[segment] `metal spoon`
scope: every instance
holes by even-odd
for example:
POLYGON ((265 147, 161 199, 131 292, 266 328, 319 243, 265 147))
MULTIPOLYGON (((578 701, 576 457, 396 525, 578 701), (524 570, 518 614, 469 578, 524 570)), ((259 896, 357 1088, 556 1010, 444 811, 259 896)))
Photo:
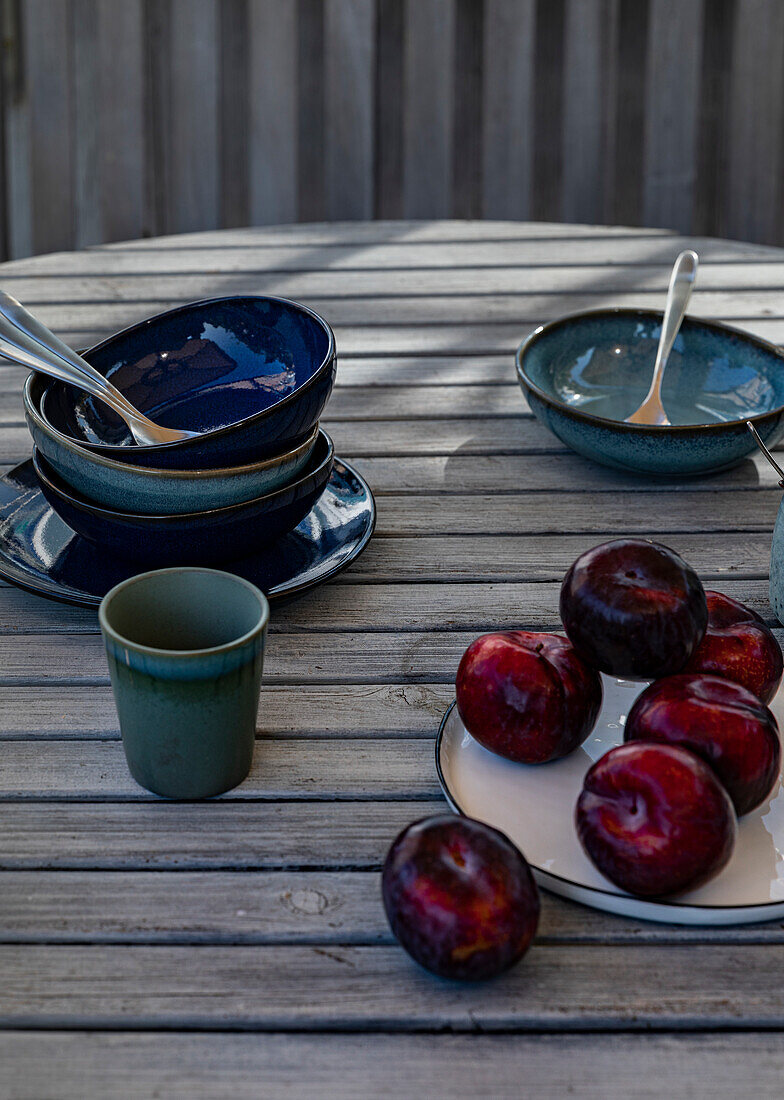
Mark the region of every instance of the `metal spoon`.
POLYGON ((746 425, 761 452, 779 477, 779 486, 784 488, 784 471, 776 461, 759 434, 754 424, 750 421, 746 421, 746 425))
POLYGON ((193 437, 199 433, 157 425, 134 407, 121 392, 80 356, 65 344, 10 295, 0 290, 0 352, 9 359, 84 390, 108 405, 125 421, 138 445, 151 445, 180 441, 193 437))
POLYGON ((651 386, 643 402, 635 412, 626 418, 627 423, 664 426, 671 424, 661 402, 661 385, 668 358, 683 319, 697 272, 698 256, 694 251, 686 250, 678 255, 672 270, 651 386))

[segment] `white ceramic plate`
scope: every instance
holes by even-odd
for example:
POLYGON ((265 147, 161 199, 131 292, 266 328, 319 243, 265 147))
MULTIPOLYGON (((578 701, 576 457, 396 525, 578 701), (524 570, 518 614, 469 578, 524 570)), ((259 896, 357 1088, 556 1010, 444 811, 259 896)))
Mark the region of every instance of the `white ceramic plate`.
MULTIPOLYGON (((510 762, 485 750, 466 732, 454 703, 445 715, 436 742, 436 763, 440 782, 452 809, 495 826, 511 838, 525 854, 540 885, 560 895, 606 911, 631 917, 685 924, 722 925, 749 923, 784 917, 784 792, 780 780, 768 803, 740 820, 738 838, 730 864, 711 882, 672 901, 650 901, 630 896, 606 880, 583 853, 572 820, 585 771, 611 747, 622 742, 624 721, 633 702, 645 685, 603 677, 604 701, 594 732, 583 746, 564 759, 537 767, 510 762)), ((784 729, 784 691, 780 690, 770 707, 784 729)))

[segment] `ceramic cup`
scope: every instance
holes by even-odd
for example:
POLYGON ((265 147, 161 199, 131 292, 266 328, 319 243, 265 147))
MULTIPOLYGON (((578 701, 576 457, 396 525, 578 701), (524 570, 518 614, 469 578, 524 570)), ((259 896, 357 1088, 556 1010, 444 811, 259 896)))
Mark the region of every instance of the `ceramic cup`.
POLYGON ((99 616, 127 762, 134 779, 153 793, 171 798, 194 799, 216 795, 238 785, 248 774, 252 759, 269 606, 263 593, 248 581, 221 571, 202 568, 170 568, 139 574, 116 585, 101 601, 99 616))

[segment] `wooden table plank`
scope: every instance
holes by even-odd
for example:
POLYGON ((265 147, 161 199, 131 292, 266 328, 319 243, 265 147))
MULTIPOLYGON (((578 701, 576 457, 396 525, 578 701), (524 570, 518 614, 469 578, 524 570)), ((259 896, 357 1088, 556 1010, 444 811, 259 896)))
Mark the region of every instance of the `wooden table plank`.
MULTIPOLYGON (((337 333, 356 330, 355 340, 369 327, 398 326, 403 329, 415 326, 453 326, 453 338, 475 326, 510 333, 509 342, 513 350, 523 334, 510 327, 516 325, 529 329, 533 325, 571 313, 592 309, 619 307, 662 309, 662 289, 621 292, 612 288, 606 291, 560 295, 530 293, 428 296, 369 296, 330 298, 302 296, 304 303, 326 317, 337 333)), ((143 304, 120 302, 88 302, 44 303, 36 308, 36 314, 51 328, 60 332, 100 329, 115 331, 159 311, 173 308, 184 300, 179 296, 171 299, 162 298, 143 304)), ((770 320, 782 323, 782 300, 780 287, 770 290, 751 290, 740 296, 734 291, 695 291, 690 308, 695 316, 742 323, 770 320)))
MULTIPOLYGON (((263 684, 257 730, 259 736, 271 738, 303 737, 329 737, 350 738, 380 736, 413 737, 432 736, 454 695, 453 684, 368 684, 275 686, 263 684)), ((23 687, 5 686, 0 693, 0 740, 36 737, 61 739, 118 739, 119 733, 116 713, 109 686, 66 685, 48 686, 38 685, 23 687)))
MULTIPOLYGON (((222 871, 165 873, 141 871, 0 871, 0 941, 5 943, 204 944, 391 944, 396 943, 384 913, 377 871, 222 871)), ((780 920, 736 927, 701 928, 612 917, 542 891, 542 912, 536 939, 538 945, 569 944, 784 944, 784 928, 780 920)))
MULTIPOLYGON (((562 630, 558 610, 560 583, 466 583, 459 586, 425 583, 366 585, 349 583, 350 573, 344 583, 323 586, 305 598, 273 609, 269 629, 271 634, 314 631, 335 632, 349 629, 373 632, 403 631, 407 629, 462 630, 488 630, 494 628, 518 628, 524 623, 527 629, 562 630)), ((8 586, 0 591, 0 633, 14 635, 49 633, 98 633, 96 610, 62 605, 53 608, 49 602, 8 586)), ((741 581, 729 578, 721 581, 721 591, 751 606, 772 624, 776 622, 770 607, 767 579, 741 581)))
MULTIPOLYGON (((269 637, 265 655, 264 678, 266 684, 320 683, 332 685, 366 683, 453 683, 460 657, 475 636, 475 631, 412 631, 402 633, 379 633, 352 632, 276 635, 269 637)), ((101 685, 108 683, 108 672, 102 639, 91 635, 25 635, 14 637, 0 637, 0 685, 79 683, 101 685)), ((784 631, 776 630, 776 637, 784 639, 784 631)))
POLYGON ((238 1100, 302 1095, 303 1066, 324 1100, 365 1100, 369 1097, 450 1096, 454 1100, 474 1100, 491 1087, 495 1100, 519 1100, 522 1080, 529 1094, 544 1097, 579 1096, 585 1100, 659 1100, 662 1095, 688 1096, 693 1100, 735 1100, 752 1089, 759 1096, 776 1095, 784 1067, 784 1040, 772 1034, 660 1035, 515 1035, 501 1036, 399 1035, 353 1036, 213 1034, 49 1033, 23 1031, 0 1034, 0 1054, 7 1076, 0 1083, 1 1100, 36 1100, 56 1093, 60 1100, 82 1100, 90 1094, 108 1100, 158 1100, 211 1100, 225 1091, 238 1100))
MULTIPOLYGON (((660 537, 661 541, 673 543, 684 555, 692 554, 701 573, 708 577, 713 567, 707 554, 698 550, 700 533, 725 532, 722 538, 713 537, 712 546, 721 545, 736 532, 751 531, 771 535, 781 497, 780 489, 745 490, 741 493, 717 489, 709 494, 683 489, 674 493, 662 488, 642 494, 629 491, 592 493, 589 497, 578 490, 560 491, 555 501, 551 493, 490 494, 418 495, 415 510, 410 496, 392 493, 378 500, 377 534, 379 540, 402 535, 486 535, 489 528, 500 538, 524 532, 528 534, 550 534, 561 531, 567 538, 567 549, 576 543, 569 538, 579 532, 581 550, 601 540, 590 536, 605 534, 614 537, 632 534, 660 537)), ((361 559, 345 577, 355 579, 361 559)))
MULTIPOLYGON (((423 526, 423 516, 411 512, 410 506, 405 515, 412 517, 402 531, 410 537, 379 537, 343 577, 346 582, 415 580, 436 582, 510 580, 560 580, 579 553, 601 540, 584 534, 559 537, 552 533, 560 528, 559 515, 553 514, 548 532, 542 535, 500 535, 489 540, 487 536, 431 536, 417 532, 417 522, 423 526)), ((770 555, 770 526, 765 532, 740 534, 730 531, 717 538, 716 534, 686 533, 668 539, 665 532, 660 532, 663 541, 673 546, 706 580, 715 581, 727 576, 756 579, 767 575, 770 555)), ((507 522, 518 529, 525 527, 525 504, 517 500, 517 516, 507 522)), ((598 516, 592 535, 600 531, 609 538, 622 533, 601 522, 598 516)), ((384 535, 383 504, 379 516, 379 535, 384 535)), ((642 535, 650 532, 642 527, 637 529, 642 535)))
POLYGON ((557 493, 559 489, 578 485, 583 493, 631 490, 633 486, 640 493, 658 492, 665 488, 674 493, 689 490, 709 493, 718 488, 734 487, 742 491, 748 488, 773 487, 778 485, 778 475, 761 455, 747 459, 731 469, 710 478, 654 479, 642 482, 631 473, 606 468, 575 455, 556 453, 544 459, 537 455, 491 455, 405 456, 397 458, 361 458, 356 461, 357 468, 371 483, 379 495, 389 492, 501 492, 542 491, 557 493))
POLYGON ((295 271, 413 269, 472 267, 479 269, 515 266, 630 266, 671 265, 678 252, 688 247, 697 251, 704 263, 781 263, 781 252, 773 248, 697 237, 629 232, 625 235, 581 232, 554 237, 546 234, 529 239, 522 248, 519 240, 473 241, 459 240, 425 243, 394 241, 394 231, 378 243, 346 243, 333 236, 333 243, 271 244, 246 243, 201 245, 171 238, 152 247, 126 246, 44 255, 3 265, 10 276, 32 272, 60 278, 99 272, 116 276, 178 272, 227 272, 262 270, 295 271))
POLYGON ((343 868, 379 870, 391 841, 412 819, 446 811, 444 800, 430 802, 237 802, 171 803, 161 801, 142 803, 7 803, 2 812, 3 843, 0 852, 0 870, 34 869, 181 870, 229 869, 234 870, 343 868))
POLYGON ((495 981, 482 984, 438 982, 406 958, 397 946, 197 946, 13 945, 1 945, 0 1025, 24 1027, 164 1028, 169 1027, 240 1029, 419 1031, 448 1028, 458 1031, 627 1029, 781 1028, 784 1024, 784 990, 769 977, 784 965, 784 944, 722 945, 532 946, 525 963, 495 981))
MULTIPOLYGON (((440 796, 431 739, 325 739, 313 741, 295 739, 258 741, 248 779, 222 797, 229 800, 323 799, 382 799, 433 800, 440 796)), ((0 771, 0 801, 24 799, 45 802, 51 800, 77 800, 150 801, 154 796, 134 782, 128 771, 122 746, 118 741, 31 741, 15 740, 4 743, 0 771)))
MULTIPOLYGON (((342 361, 355 357, 382 356, 395 358, 416 355, 421 357, 453 355, 473 356, 506 355, 512 359, 519 343, 547 318, 539 316, 508 323, 470 323, 463 326, 452 323, 407 324, 333 325, 342 361)), ((145 318, 146 312, 127 313, 123 321, 101 327, 95 324, 88 326, 56 326, 57 334, 75 348, 89 347, 117 331, 118 324, 132 324, 145 318)), ((751 333, 778 344, 784 343, 784 317, 741 316, 734 317, 735 324, 751 333)))
MULTIPOLYGON (((604 468, 569 452, 563 447, 543 439, 538 429, 532 428, 533 439, 542 441, 532 446, 513 442, 506 446, 501 440, 495 448, 469 447, 464 451, 459 445, 454 452, 442 446, 420 448, 420 453, 406 453, 405 437, 384 448, 360 444, 355 455, 350 448, 343 453, 367 479, 374 479, 374 487, 379 496, 389 492, 464 493, 558 491, 579 481, 583 492, 629 491, 637 483, 634 474, 604 468)), ((686 479, 653 478, 637 488, 637 492, 710 492, 720 488, 736 487, 740 489, 774 488, 778 486, 775 472, 761 456, 755 455, 732 469, 712 476, 710 480, 693 477, 686 479)), ((30 448, 19 434, 10 453, 11 462, 29 457, 30 448)), ((523 421, 518 434, 513 428, 511 439, 523 439, 531 421, 523 421)), ((335 433, 336 445, 341 446, 339 428, 335 433)), ((367 427, 364 434, 370 439, 373 429, 367 427)))
MULTIPOLYGON (((560 579, 577 553, 607 537, 619 537, 631 534, 656 537, 694 559, 695 566, 706 578, 726 572, 722 558, 719 568, 710 564, 710 546, 728 546, 739 565, 757 551, 766 554, 781 498, 780 489, 746 489, 741 493, 717 488, 711 491, 684 488, 674 492, 662 487, 641 494, 628 490, 584 494, 575 489, 559 492, 555 509, 552 494, 545 492, 524 492, 495 495, 489 493, 437 495, 425 492, 418 493, 415 508, 410 494, 391 493, 378 496, 377 542, 370 545, 371 560, 383 551, 378 544, 392 538, 419 536, 487 536, 489 527, 501 540, 514 536, 552 535, 561 532, 567 537, 566 549, 550 571, 542 561, 533 562, 530 578, 523 569, 516 570, 521 579, 560 579), (751 531, 761 536, 759 540, 746 540, 747 551, 738 534, 751 531), (714 533, 712 540, 699 537, 714 533)), ((351 583, 368 576, 367 552, 336 583, 351 583)), ((409 571, 405 557, 416 549, 396 547, 401 553, 401 576, 387 578, 404 580, 409 571)), ((488 573, 475 579, 492 581, 494 562, 485 562, 488 573)), ((460 571, 448 576, 444 561, 444 570, 436 579, 459 579, 460 571)), ((531 557, 521 543, 519 565, 531 557)), ((470 553, 472 543, 466 541, 466 551, 470 553)))
MULTIPOLYGON (((479 280, 475 268, 461 263, 445 269, 392 267, 364 270, 346 269, 279 271, 262 262, 255 270, 221 271, 214 261, 200 271, 170 270, 177 262, 172 258, 160 272, 149 273, 149 268, 125 276, 113 273, 114 261, 101 253, 87 253, 93 259, 85 273, 63 273, 55 279, 40 270, 37 260, 27 273, 17 273, 17 265, 6 265, 5 287, 32 308, 49 303, 105 302, 135 302, 153 305, 166 301, 191 301, 217 293, 268 293, 291 297, 336 300, 347 297, 402 296, 427 295, 437 299, 448 295, 547 294, 555 305, 561 296, 577 293, 602 295, 614 292, 626 295, 640 291, 655 293, 665 291, 671 264, 669 258, 649 264, 612 263, 594 264, 530 264, 523 262, 484 268, 479 280), (105 270, 94 269, 101 260, 105 270)), ((751 262, 700 262, 698 293, 717 291, 741 293, 775 291, 784 286, 784 264, 778 259, 751 262)))
POLYGON ((220 248, 246 245, 254 242, 259 244, 280 243, 284 244, 313 243, 335 244, 336 240, 354 244, 365 244, 392 239, 401 242, 481 241, 568 238, 578 233, 593 237, 626 236, 652 237, 669 235, 666 230, 609 226, 575 226, 557 222, 525 222, 499 219, 490 221, 463 219, 429 221, 380 219, 364 222, 347 222, 338 227, 332 222, 297 223, 283 226, 243 227, 221 231, 218 237, 212 232, 198 231, 177 236, 118 242, 106 246, 107 250, 129 250, 152 251, 169 247, 175 242, 185 247, 195 244, 216 246, 216 239, 220 241, 220 248))

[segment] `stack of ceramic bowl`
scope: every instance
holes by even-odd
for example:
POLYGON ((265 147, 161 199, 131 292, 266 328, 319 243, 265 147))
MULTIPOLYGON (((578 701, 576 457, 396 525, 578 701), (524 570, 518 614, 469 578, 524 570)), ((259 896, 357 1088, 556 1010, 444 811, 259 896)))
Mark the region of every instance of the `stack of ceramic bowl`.
POLYGON ((335 338, 328 324, 303 305, 269 297, 231 297, 198 302, 156 316, 113 336, 84 354, 144 414, 161 424, 199 433, 183 441, 149 446, 135 444, 125 423, 101 402, 79 390, 35 373, 28 378, 24 393, 25 413, 35 446, 33 462, 48 503, 73 530, 110 553, 156 565, 216 563, 242 557, 274 542, 300 524, 324 491, 331 476, 334 454, 331 440, 317 423, 333 387, 336 368, 335 338))

